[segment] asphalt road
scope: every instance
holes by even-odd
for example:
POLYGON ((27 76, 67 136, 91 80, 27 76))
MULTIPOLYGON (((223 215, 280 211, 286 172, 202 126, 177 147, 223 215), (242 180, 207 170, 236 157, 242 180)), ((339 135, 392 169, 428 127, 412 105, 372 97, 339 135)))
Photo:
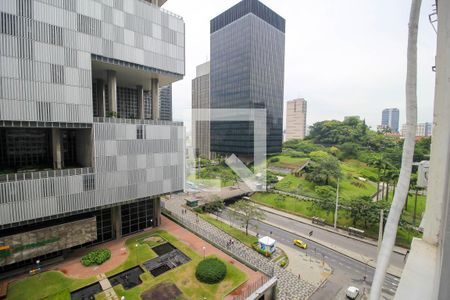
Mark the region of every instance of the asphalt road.
MULTIPOLYGON (((368 290, 372 282, 374 272, 374 268, 346 256, 314 242, 310 240, 262 222, 257 221, 252 224, 257 227, 251 230, 258 232, 260 236, 268 235, 275 239, 276 241, 299 251, 305 252, 313 258, 320 260, 324 259, 333 269, 333 274, 328 280, 311 298, 316 300, 323 299, 339 299, 347 287, 352 285, 358 287, 361 292, 368 290), (308 250, 301 249, 291 244, 294 239, 300 239, 308 244, 308 250), (366 280, 363 279, 366 274, 366 280)), ((392 299, 398 286, 399 279, 391 275, 387 275, 383 287, 383 295, 385 299, 392 299)), ((288 224, 287 228, 296 231, 297 223, 303 224, 287 219, 288 224)), ((220 215, 224 220, 230 220, 227 209, 220 215)), ((239 227, 238 222, 231 220, 234 225, 239 227)), ((295 259, 295 257, 291 257, 288 259, 295 259)), ((268 218, 272 217, 267 214, 268 218)), ((274 223, 273 220, 269 220, 274 223)))
MULTIPOLYGON (((354 252, 363 254, 365 256, 375 260, 377 256, 377 247, 360 241, 336 234, 327 230, 323 229, 307 224, 295 221, 273 213, 265 212, 266 220, 272 223, 299 233, 306 236, 312 229, 315 239, 326 241, 342 248, 350 250, 354 252)), ((391 259, 391 264, 396 267, 403 268, 404 264, 404 255, 393 252, 391 259)))

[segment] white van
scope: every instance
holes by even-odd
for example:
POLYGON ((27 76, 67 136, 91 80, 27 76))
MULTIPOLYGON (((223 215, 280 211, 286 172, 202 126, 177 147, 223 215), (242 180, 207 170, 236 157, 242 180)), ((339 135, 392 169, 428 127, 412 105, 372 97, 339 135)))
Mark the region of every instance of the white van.
POLYGON ((353 300, 357 298, 359 294, 359 289, 353 286, 349 286, 346 292, 347 299, 348 298, 353 300))

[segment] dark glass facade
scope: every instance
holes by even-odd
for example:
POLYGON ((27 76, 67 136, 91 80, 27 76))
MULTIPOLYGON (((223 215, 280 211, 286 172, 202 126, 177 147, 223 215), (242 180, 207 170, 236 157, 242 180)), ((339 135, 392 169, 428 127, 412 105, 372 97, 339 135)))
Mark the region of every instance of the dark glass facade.
POLYGON ((172 121, 172 85, 170 84, 160 88, 160 118, 161 120, 172 121))
MULTIPOLYGON (((211 108, 215 109, 224 108, 265 108, 267 112, 267 153, 276 153, 281 152, 282 139, 284 82, 285 20, 257 0, 244 0, 212 20, 211 27, 211 108)), ((211 151, 224 154, 253 155, 253 122, 211 122, 211 151)))

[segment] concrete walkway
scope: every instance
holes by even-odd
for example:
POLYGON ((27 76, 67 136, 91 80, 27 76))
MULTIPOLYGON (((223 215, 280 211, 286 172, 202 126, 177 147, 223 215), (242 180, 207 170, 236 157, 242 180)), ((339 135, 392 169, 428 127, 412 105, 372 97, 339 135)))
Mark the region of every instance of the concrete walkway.
POLYGON ((289 246, 278 243, 278 247, 282 249, 285 252, 289 259, 289 264, 286 269, 296 275, 300 278, 318 287, 331 276, 332 272, 331 268, 328 264, 314 258, 311 258, 311 256, 306 256, 306 253, 302 252, 296 251, 289 246))
POLYGON ((119 300, 119 299, 111 284, 108 279, 104 273, 102 273, 97 275, 97 278, 107 300, 119 300))
MULTIPOLYGON (((291 271, 295 275, 299 276, 300 279, 304 280, 317 287, 319 287, 332 273, 332 268, 326 263, 322 264, 322 262, 316 259, 312 259, 303 252, 295 251, 290 247, 280 243, 275 244, 283 250, 288 257, 289 261, 289 264, 286 268, 286 270, 291 271)), ((227 222, 226 220, 220 217, 210 214, 211 217, 213 217, 226 224, 227 222)), ((256 236, 256 232, 250 229, 248 231, 250 235, 256 236)))

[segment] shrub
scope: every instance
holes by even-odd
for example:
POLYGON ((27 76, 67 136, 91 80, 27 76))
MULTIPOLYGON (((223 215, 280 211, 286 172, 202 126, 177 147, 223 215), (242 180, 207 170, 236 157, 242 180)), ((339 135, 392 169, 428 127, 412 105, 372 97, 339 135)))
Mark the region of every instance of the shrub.
POLYGON ((89 252, 81 258, 81 262, 84 266, 99 265, 103 264, 106 261, 111 258, 111 251, 108 249, 100 249, 89 252))
POLYGON ((278 157, 274 157, 270 159, 271 160, 269 161, 274 163, 279 161, 280 159, 278 157))
POLYGON ((284 268, 287 264, 287 261, 286 260, 282 260, 280 264, 280 267, 284 268))
POLYGON ((204 211, 202 207, 196 207, 192 210, 195 212, 200 214, 204 213, 204 211))
POLYGON ((221 282, 225 278, 227 271, 226 265, 223 262, 216 258, 207 258, 199 263, 197 266, 195 275, 198 280, 205 283, 209 284, 213 284, 221 282))

